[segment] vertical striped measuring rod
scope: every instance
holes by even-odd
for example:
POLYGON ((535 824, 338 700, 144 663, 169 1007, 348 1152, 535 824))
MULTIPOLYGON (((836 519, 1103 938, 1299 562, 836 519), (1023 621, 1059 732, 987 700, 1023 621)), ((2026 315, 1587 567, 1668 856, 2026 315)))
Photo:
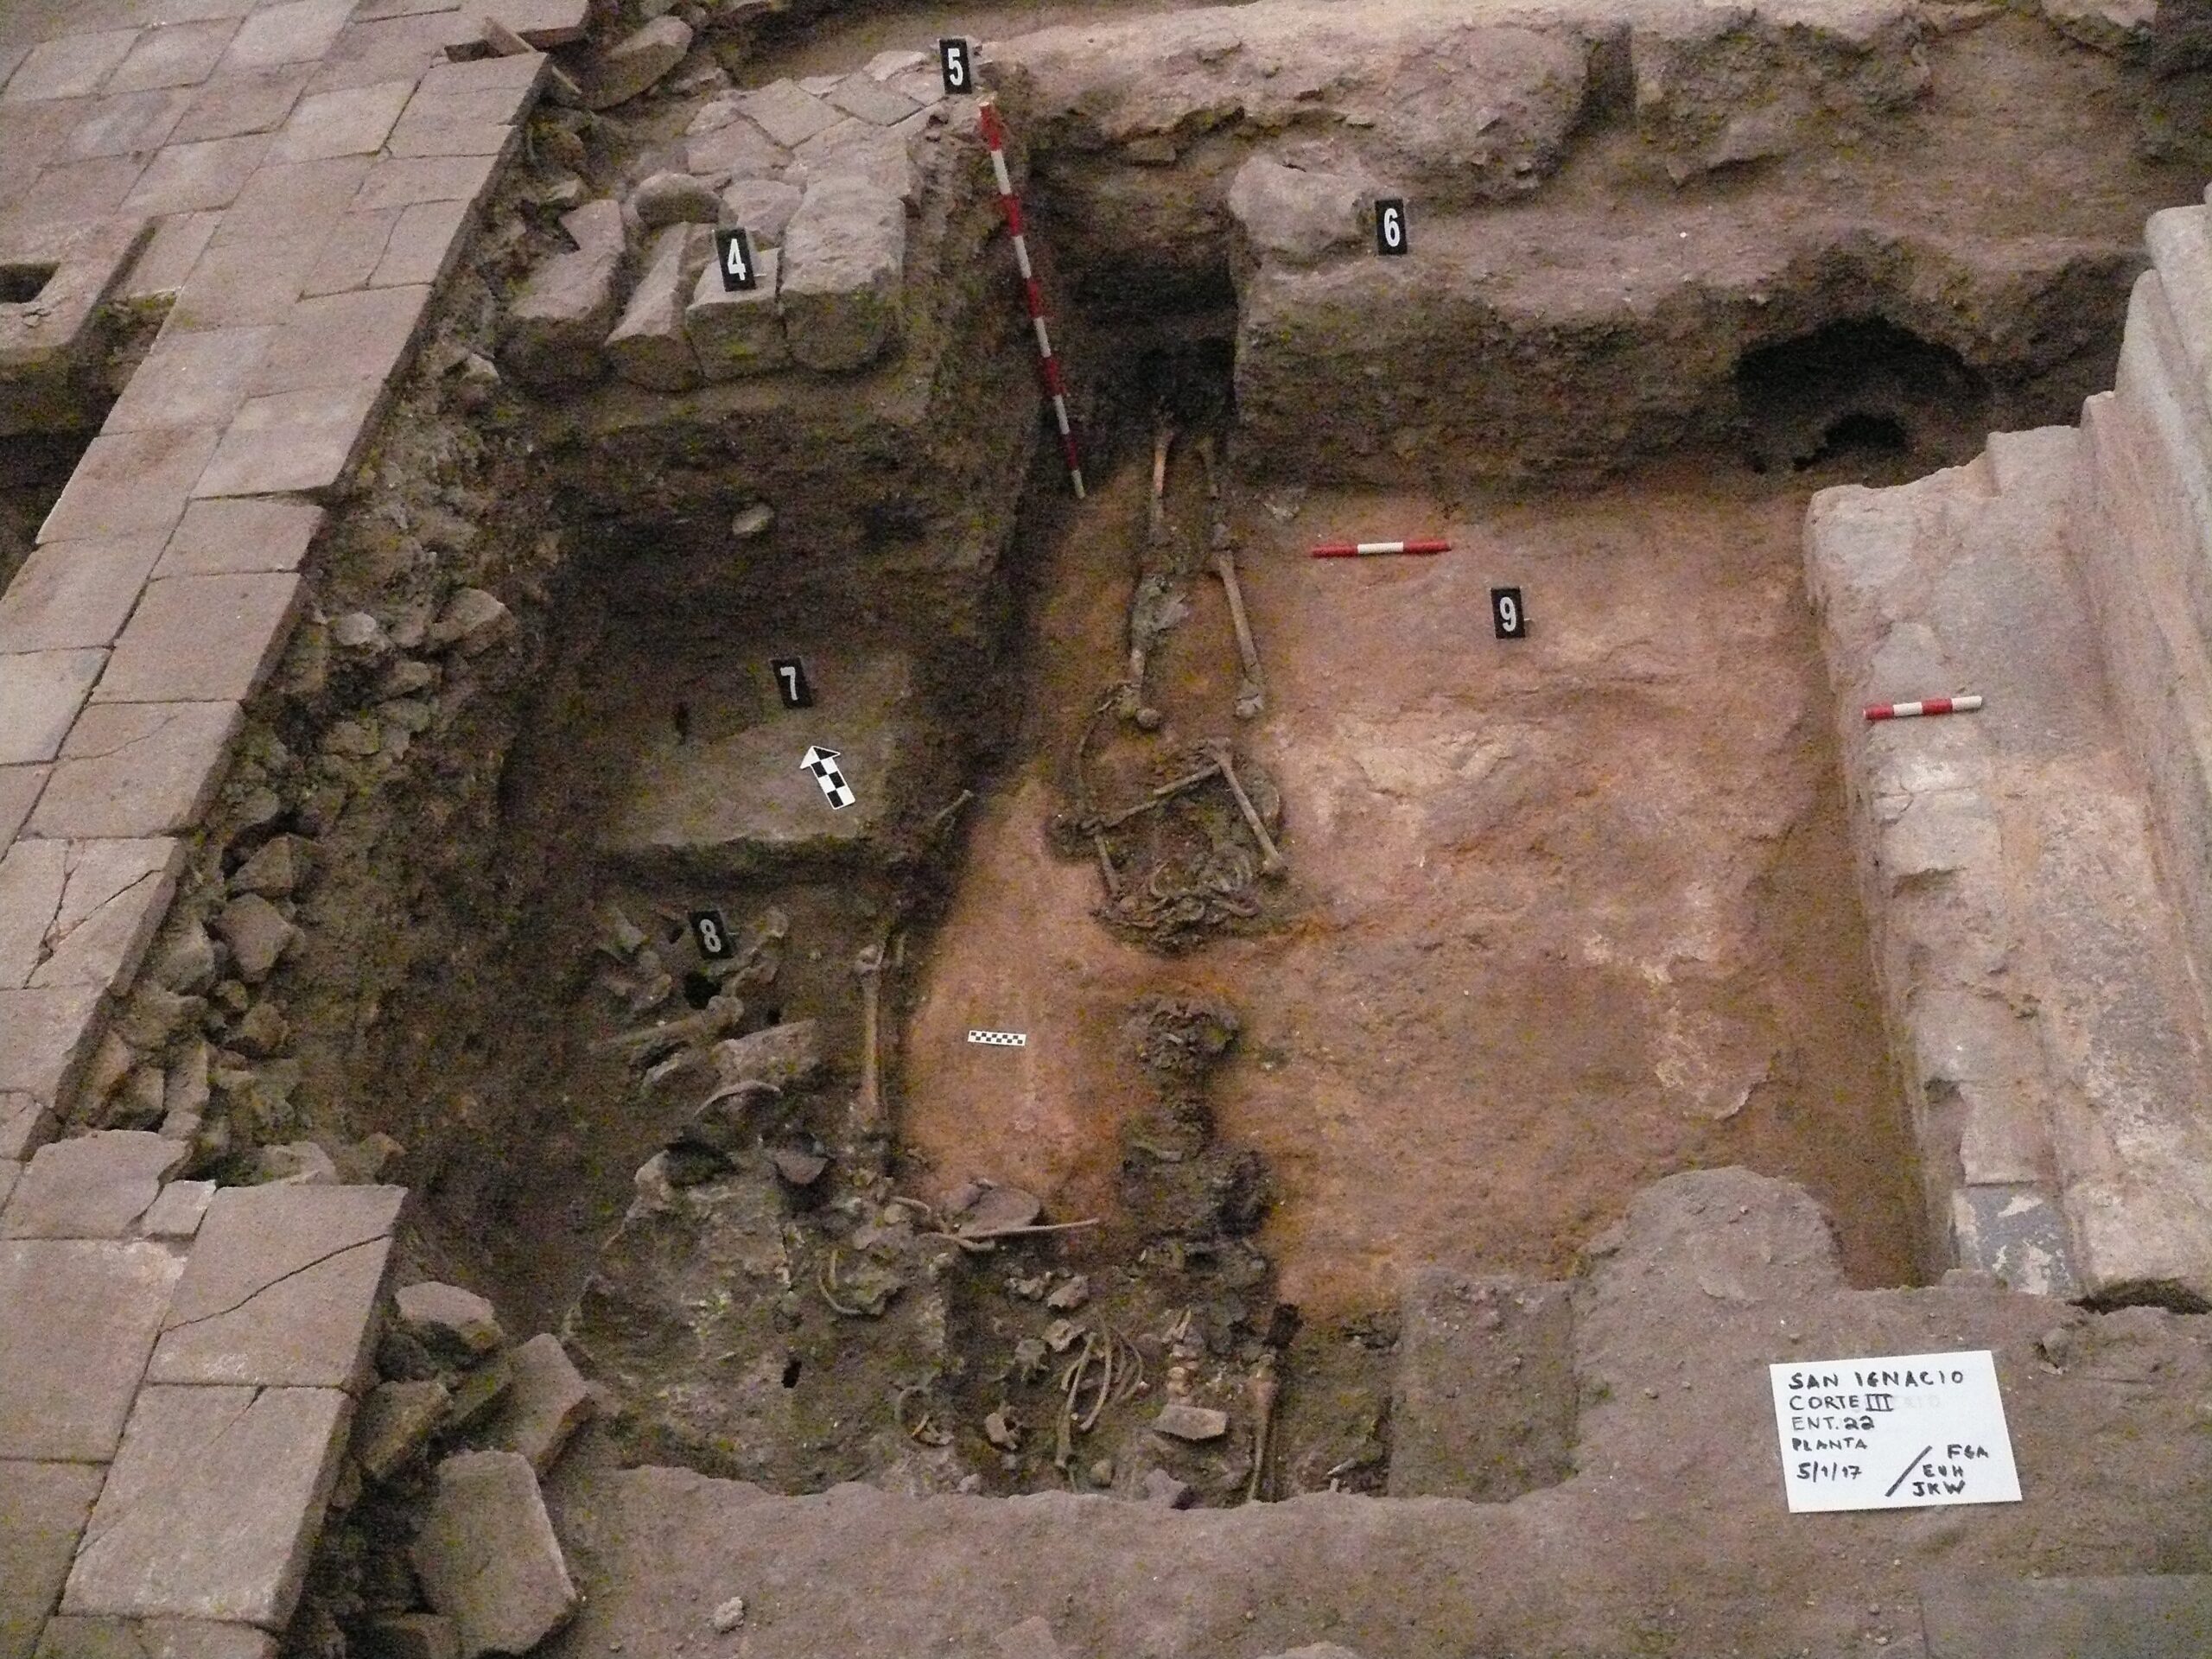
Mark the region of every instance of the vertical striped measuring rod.
POLYGON ((1051 344, 1040 286, 1036 279, 1025 240, 1021 207, 1013 187, 1003 149, 1006 130, 994 102, 983 102, 979 108, 980 131, 988 149, 998 191, 1024 287, 1025 301, 1038 346, 1045 383, 1049 394, 1069 475, 1077 499, 1085 499, 1085 490, 1078 451, 1071 429, 1059 365, 1051 344))

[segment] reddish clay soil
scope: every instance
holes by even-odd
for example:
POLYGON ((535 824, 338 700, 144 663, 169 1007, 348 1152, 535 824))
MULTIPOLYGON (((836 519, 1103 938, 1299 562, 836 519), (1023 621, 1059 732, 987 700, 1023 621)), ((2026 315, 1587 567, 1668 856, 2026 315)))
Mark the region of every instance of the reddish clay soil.
MULTIPOLYGON (((1214 1094, 1221 1135, 1263 1152, 1278 1194, 1261 1240, 1308 1317, 1335 1318, 1391 1299, 1402 1270, 1429 1260, 1557 1275, 1644 1184, 1674 1170, 1737 1162, 1804 1183, 1831 1211, 1858 1283, 1909 1283, 1919 1269, 1914 1160, 1883 1052, 1843 822, 1827 696, 1797 550, 1808 490, 1686 466, 1591 494, 1473 500, 1450 512, 1431 499, 1315 493, 1287 525, 1249 499, 1233 514, 1270 698, 1262 718, 1236 726, 1234 651, 1219 584, 1193 582, 1193 610, 1155 661, 1152 692, 1169 721, 1156 739, 1121 728, 1093 773, 1102 799, 1121 801, 1184 745, 1231 730, 1281 785, 1294 916, 1278 929, 1172 959, 1116 940, 1090 914, 1101 893, 1095 866, 1055 857, 1046 836, 1076 733, 1120 663, 1145 477, 1125 464, 1042 563, 1023 741, 975 818, 951 910, 923 962, 903 1042, 900 1137, 939 1192, 969 1175, 1020 1182, 1047 1194, 1058 1217, 1113 1212, 1120 1122, 1151 1096, 1124 1039, 1126 1010, 1147 993, 1209 992, 1240 1010, 1244 1034, 1214 1094), (1437 559, 1312 561, 1314 541, 1446 534, 1455 550, 1437 559), (1529 638, 1493 639, 1488 588, 1525 589, 1529 638), (975 1027, 1026 1031, 1023 1049, 969 1046, 975 1027)), ((1187 533, 1203 536, 1203 505, 1179 457, 1173 495, 1187 533)))

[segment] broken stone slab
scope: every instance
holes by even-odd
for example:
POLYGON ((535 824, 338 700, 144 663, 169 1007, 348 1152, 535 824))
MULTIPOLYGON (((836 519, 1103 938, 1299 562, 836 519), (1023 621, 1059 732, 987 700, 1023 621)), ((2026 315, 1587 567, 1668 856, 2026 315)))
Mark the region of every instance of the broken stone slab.
POLYGON ((126 992, 175 889, 183 849, 178 842, 162 838, 74 841, 19 840, 0 859, 0 987, 40 988, 85 984, 126 992))
POLYGON ((1353 181, 1330 174, 1289 168, 1265 155, 1254 155, 1238 170, 1230 185, 1226 201, 1254 257, 1299 266, 1315 264, 1332 251, 1354 246, 1364 239, 1360 217, 1366 195, 1353 181))
POLYGON ((443 1427, 448 1430, 465 1429, 480 1423, 511 1389, 514 1372, 512 1358, 505 1351, 496 1351, 453 1381, 443 1427))
POLYGON ((794 181, 810 181, 835 176, 866 180, 893 194, 910 213, 918 206, 922 181, 921 170, 904 133, 880 128, 855 118, 846 118, 802 145, 795 155, 805 171, 796 166, 790 171, 794 181))
POLYGON ((772 143, 790 149, 836 124, 842 118, 837 111, 789 79, 779 80, 742 95, 738 101, 745 115, 758 125, 772 143))
POLYGON ((630 194, 627 205, 645 229, 658 230, 681 224, 715 224, 721 204, 714 189, 703 181, 683 172, 663 171, 648 175, 630 194))
POLYGON ((556 255, 532 272, 511 307, 500 333, 500 360, 524 383, 541 387, 588 382, 604 372, 601 346, 620 309, 626 259, 621 208, 613 201, 588 202, 563 217, 562 224, 578 245, 575 251, 556 255))
POLYGON ((184 1163, 190 1148, 144 1131, 106 1130, 49 1144, 35 1154, 0 1220, 0 1237, 58 1239, 122 1238, 156 1201, 162 1180, 184 1163))
POLYGON ((710 261, 701 271, 684 313, 684 329, 702 376, 712 383, 776 371, 789 363, 790 356, 777 300, 781 255, 776 247, 755 245, 756 285, 753 289, 728 290, 716 265, 710 261))
POLYGON ((232 741, 243 721, 238 704, 222 702, 91 705, 78 717, 28 824, 32 834, 52 838, 133 838, 180 834, 195 829, 220 782, 232 741))
POLYGON ((35 1135, 46 1116, 52 1114, 76 1084, 105 1028, 105 991, 94 984, 0 991, 0 1103, 10 1103, 0 1119, 18 1156, 22 1149, 15 1138, 26 1123, 35 1135))
POLYGON ((369 1480, 385 1481, 413 1461, 446 1417, 450 1393, 443 1382, 435 1378, 385 1382, 370 1390, 355 1421, 351 1439, 351 1452, 369 1480))
POLYGON ((53 1129, 53 1116, 38 1100, 25 1093, 0 1092, 0 1158, 18 1165, 50 1136, 53 1129))
POLYGON ((247 1624, 195 1619, 60 1616, 48 1621, 40 1637, 36 1659, 276 1659, 279 1642, 274 1634, 247 1624))
POLYGON ((487 1430, 496 1447, 525 1457, 540 1478, 550 1472, 572 1434, 591 1416, 595 1406, 588 1386, 556 1335, 541 1332, 513 1351, 513 1381, 487 1430))
POLYGON ((724 227, 745 229, 756 251, 779 248, 791 219, 803 200, 804 191, 798 186, 773 179, 741 178, 734 181, 721 192, 718 223, 724 227))
POLYGON ((388 1186, 264 1186, 223 1189, 213 1200, 167 1314, 148 1374, 154 1382, 359 1389, 366 1375, 378 1303, 404 1189, 388 1186))
POLYGON ((847 77, 827 94, 827 103, 845 113, 880 127, 889 127, 915 113, 922 105, 882 81, 864 73, 847 77))
POLYGON ((139 1234, 149 1238, 177 1240, 195 1236, 217 1189, 214 1182, 203 1180, 175 1180, 166 1185, 139 1223, 139 1234))
POLYGON ((776 176, 791 164, 791 154, 767 137, 753 122, 734 113, 730 120, 692 133, 685 143, 685 166, 691 175, 715 179, 776 176))
POLYGON ((456 1365, 467 1364, 504 1345, 506 1338, 491 1303, 480 1295, 453 1284, 426 1281, 400 1288, 394 1298, 399 1330, 441 1360, 456 1365))
POLYGON ((809 368, 833 373, 862 367, 880 355, 897 334, 905 255, 906 215, 898 196, 866 180, 832 177, 811 182, 785 231, 779 293, 792 357, 809 368))
POLYGON ((701 383, 700 365, 684 328, 684 310, 700 268, 711 263, 712 233, 704 225, 673 225, 660 232, 651 247, 646 265, 621 320, 605 341, 606 356, 619 377, 647 389, 671 393, 691 390, 701 383))
POLYGON ((1162 1408, 1151 1427, 1156 1433, 1187 1442, 1200 1443, 1221 1439, 1228 1433, 1229 1415, 1222 1410, 1195 1406, 1184 1402, 1173 1402, 1162 1408))
POLYGON ((246 893, 229 902, 214 919, 214 931, 230 948, 238 974, 250 986, 265 981, 283 956, 299 938, 299 931, 270 901, 257 893, 246 893))
POLYGON ((594 111, 612 108, 641 94, 677 67, 690 49, 694 34, 690 25, 678 17, 665 16, 654 18, 596 55, 588 64, 582 85, 585 106, 594 111))
POLYGON ((106 661, 106 652, 95 648, 0 655, 0 765, 20 766, 50 761, 59 754, 69 728, 106 661))
POLYGON ((430 1606, 455 1623, 463 1659, 486 1653, 523 1654, 566 1624, 575 1611, 578 1598, 528 1459, 512 1452, 461 1452, 439 1465, 431 1505, 410 1553, 430 1606))
POLYGON ((281 1631, 294 1609, 340 1459, 353 1401, 334 1388, 149 1387, 142 1390, 65 1590, 61 1611, 73 1615, 186 1618, 237 1622, 281 1631))
POLYGON ((173 1288, 186 1264, 167 1247, 155 1243, 66 1240, 0 1241, 0 1459, 104 1462, 114 1455, 173 1288))
POLYGON ((8 1569, 0 1575, 0 1653, 18 1659, 29 1656, 50 1611, 58 1601, 78 1541, 95 1501, 105 1471, 93 1465, 0 1460, 0 1560, 8 1569))

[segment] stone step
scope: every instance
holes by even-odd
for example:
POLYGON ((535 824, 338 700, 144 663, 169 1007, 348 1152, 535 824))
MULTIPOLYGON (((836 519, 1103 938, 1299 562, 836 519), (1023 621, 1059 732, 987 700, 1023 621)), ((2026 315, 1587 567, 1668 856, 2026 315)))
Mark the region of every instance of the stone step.
POLYGON ((1391 1452, 1387 1490, 1391 1497, 1446 1497, 1499 1503, 1561 1482, 1571 1473, 1575 1420, 1571 1285, 1479 1277, 1442 1268, 1415 1274, 1402 1296, 1397 1370, 1391 1406, 1391 1452))
MULTIPOLYGON (((2088 461, 2082 435, 2072 428, 1993 435, 1980 463, 1906 488, 1885 551, 1859 551, 1850 604, 1827 606, 1832 661, 1846 694, 1847 753, 1867 777, 1876 930, 1890 963, 1890 1006, 1914 1046, 1923 1122, 1960 1111, 1961 1192, 1953 1194, 1954 1227, 1967 1265, 1991 1265, 2019 1284, 2023 1258, 2063 1248, 2043 1206, 2054 1184, 2063 1198, 2073 1287, 2091 1295, 2212 1294, 2212 1144, 2195 1104, 2212 1091, 2202 1009, 2187 939, 2158 875, 2149 804, 2111 697, 2088 591, 2070 551, 2068 523, 2088 461), (1967 690, 1989 698, 1979 715, 1865 728, 1855 704, 1967 690), (1899 985, 1895 947, 1910 942, 1910 984, 1899 985)), ((1816 573, 1840 556, 1816 503, 1813 543, 1816 573)), ((2055 1268, 2047 1288, 2068 1289, 2055 1268)))

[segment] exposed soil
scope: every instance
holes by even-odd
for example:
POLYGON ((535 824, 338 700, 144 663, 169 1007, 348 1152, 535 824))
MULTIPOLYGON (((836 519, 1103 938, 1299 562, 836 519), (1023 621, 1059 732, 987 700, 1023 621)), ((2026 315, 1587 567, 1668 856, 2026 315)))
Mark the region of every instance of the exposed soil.
MULTIPOLYGON (((1260 937, 1229 938, 1180 961, 1112 938, 1090 913, 1102 897, 1096 866, 1054 856, 1046 834, 1080 725, 1121 664, 1133 549, 1142 542, 1143 467, 1125 464, 1042 568, 1020 753, 979 808, 948 918, 931 952, 904 1049, 901 1140, 938 1192, 973 1175, 1024 1183, 1071 1215, 1113 1209, 1122 1124, 1147 1093, 1118 1035, 1123 1009, 1146 994, 1223 995, 1242 1010, 1245 1031, 1216 1097, 1223 1133, 1263 1153, 1279 1195, 1262 1236, 1288 1300, 1324 1320, 1388 1304, 1406 1267, 1429 1260, 1558 1275, 1641 1186, 1668 1170, 1734 1161, 1805 1182, 1833 1211, 1859 1283, 1909 1283, 1919 1270, 1912 1157, 1885 1064, 1821 705, 1821 665, 1796 558, 1804 500, 1835 462, 1781 484, 1684 466, 1592 494, 1475 499, 1452 512, 1419 499, 1316 493, 1287 524, 1255 499, 1236 507, 1247 600, 1268 676, 1268 712, 1241 736, 1281 781, 1296 915, 1260 937), (1447 535, 1455 550, 1436 560, 1311 561, 1314 541, 1447 535), (1521 586, 1531 620, 1525 641, 1492 638, 1487 588, 1521 586), (1020 1049, 967 1043, 974 1027, 1026 1032, 1020 1049)), ((1099 766, 1103 799, 1132 797, 1158 757, 1230 729, 1236 666, 1221 589, 1206 580, 1158 659, 1152 697, 1168 718, 1157 737, 1118 736, 1099 766)))

